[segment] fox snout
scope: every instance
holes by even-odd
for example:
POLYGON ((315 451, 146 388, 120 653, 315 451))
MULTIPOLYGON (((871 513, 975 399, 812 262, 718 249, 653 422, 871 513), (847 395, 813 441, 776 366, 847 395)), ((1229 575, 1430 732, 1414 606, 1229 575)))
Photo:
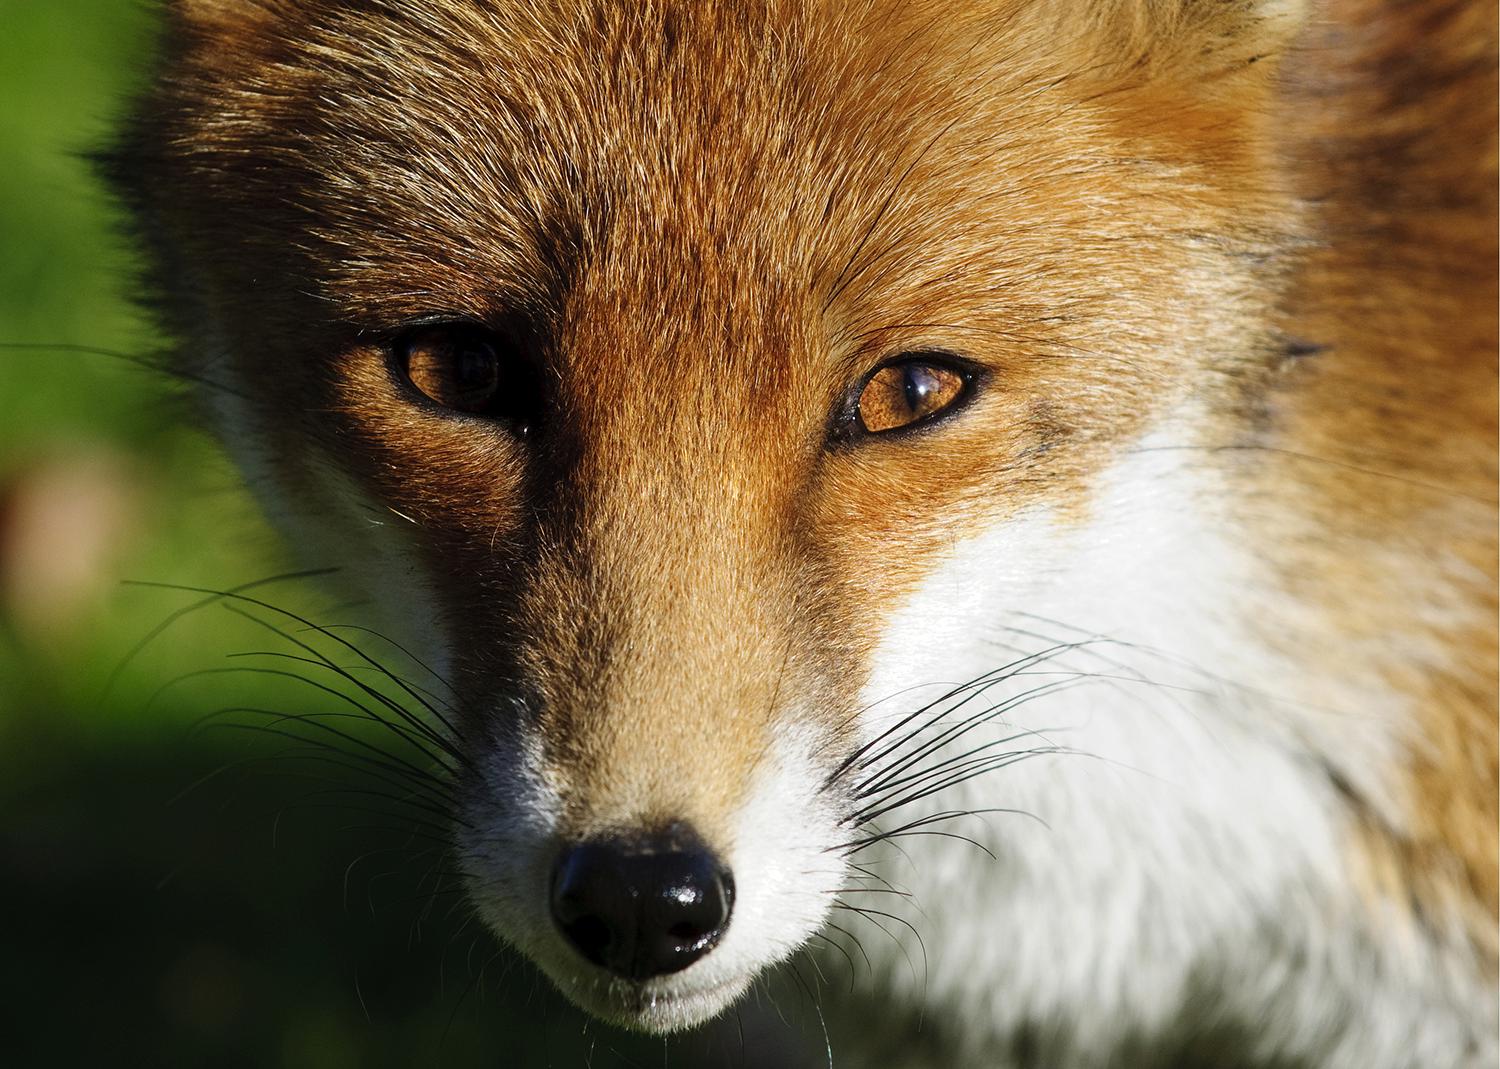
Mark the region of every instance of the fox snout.
POLYGON ((816 630, 796 610, 816 597, 809 587, 798 597, 776 574, 777 540, 756 531, 759 522, 714 511, 682 490, 678 509, 581 521, 571 535, 551 530, 511 608, 514 646, 506 656, 527 695, 503 717, 488 715, 479 722, 496 733, 483 749, 460 837, 471 893, 493 923, 587 1010, 657 1031, 690 1023, 718 1011, 768 965, 796 949, 821 923, 840 883, 839 805, 826 786, 831 763, 847 747, 833 681, 816 663, 816 630), (718 539, 710 538, 693 513, 712 515, 718 539))
MULTIPOLYGON (((795 952, 822 924, 843 881, 842 809, 828 788, 828 734, 791 718, 763 725, 746 766, 724 767, 745 757, 714 744, 712 721, 703 723, 697 770, 661 757, 685 781, 672 790, 666 777, 636 775, 652 760, 642 754, 668 752, 661 734, 639 736, 634 759, 629 748, 603 747, 591 760, 571 763, 519 720, 511 723, 476 765, 458 825, 458 852, 471 898, 490 927, 536 963, 570 999, 599 1017, 661 1033, 697 1024, 722 1010, 771 965, 795 952)), ((594 719, 610 719, 607 706, 594 719)))

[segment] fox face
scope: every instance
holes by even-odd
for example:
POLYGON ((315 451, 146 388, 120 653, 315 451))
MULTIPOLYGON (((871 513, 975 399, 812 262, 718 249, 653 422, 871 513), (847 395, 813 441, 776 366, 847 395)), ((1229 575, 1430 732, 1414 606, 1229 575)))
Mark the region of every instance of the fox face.
MULTIPOLYGON (((1288 599, 1283 564, 1257 549, 1257 537, 1304 545, 1300 507, 1265 470, 1221 459, 1263 445, 1281 423, 1281 382, 1310 351, 1283 314, 1308 211, 1276 140, 1276 59, 1300 24, 1291 5, 819 5, 762 5, 290 4, 200 0, 171 10, 164 75, 148 96, 114 164, 155 255, 162 310, 213 424, 295 544, 373 601, 380 624, 445 680, 444 750, 454 773, 456 851, 477 911, 588 1011, 657 1032, 705 1021, 808 940, 865 876, 854 854, 962 810, 1016 809, 1061 822, 1057 840, 996 817, 984 838, 995 867, 919 853, 913 880, 941 908, 932 929, 953 952, 932 987, 982 1014, 1053 1018, 1094 996, 1108 1021, 1164 1015, 1207 944, 1254 922, 1292 887, 1359 917, 1361 851, 1342 793, 1395 790, 1408 700, 1362 669, 1385 650, 1313 660, 1300 637, 1332 628, 1321 607, 1288 599), (1083 978, 1099 958, 1059 960, 1035 919, 1059 937, 1082 924, 1119 963, 1161 966, 1141 988, 1083 978), (1154 946, 1136 916, 1177 916, 1184 934, 1154 946), (1002 1014, 971 977, 1017 974, 1002 1014), (1008 962, 963 934, 975 915, 1010 949, 1008 962), (1361 707, 1334 730, 1312 710, 1323 702, 1361 707)), ((1428 598, 1428 580, 1409 576, 1379 590, 1428 598)))

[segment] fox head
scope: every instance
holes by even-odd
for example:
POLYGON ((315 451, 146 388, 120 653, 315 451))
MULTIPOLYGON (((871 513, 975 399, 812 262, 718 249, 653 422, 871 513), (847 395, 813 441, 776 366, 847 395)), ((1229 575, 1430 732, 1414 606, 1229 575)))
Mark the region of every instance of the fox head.
POLYGON ((161 318, 178 341, 177 369, 201 382, 204 411, 293 543, 355 584, 381 613, 381 627, 428 662, 449 684, 458 853, 472 900, 488 923, 589 1011, 638 1027, 664 1031, 707 1019, 817 931, 843 888, 873 800, 897 805, 910 751, 880 760, 905 721, 882 704, 909 687, 971 682, 943 674, 991 656, 983 617, 995 589, 1025 591, 1065 568, 1054 548, 1117 506, 1103 475, 1169 420, 1196 432, 1253 424, 1264 384, 1288 352, 1271 315, 1296 214, 1271 147, 1265 111, 1276 56, 1297 18, 1290 3, 1148 3, 677 3, 181 0, 169 5, 164 63, 115 156, 115 170, 153 255, 161 318), (961 577, 936 608, 928 594, 937 574, 961 577), (1045 514, 1051 535, 1010 536, 1045 514))

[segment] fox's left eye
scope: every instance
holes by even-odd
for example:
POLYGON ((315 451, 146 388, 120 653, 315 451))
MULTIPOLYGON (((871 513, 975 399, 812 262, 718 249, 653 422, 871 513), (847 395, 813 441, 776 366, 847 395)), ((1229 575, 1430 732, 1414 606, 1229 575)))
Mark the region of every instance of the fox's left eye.
POLYGON ((535 368, 515 351, 516 347, 499 334, 476 325, 461 323, 418 327, 398 339, 394 352, 407 379, 418 391, 437 404, 456 411, 511 420, 523 431, 531 426, 538 407, 538 381, 535 368))
POLYGON ((867 433, 879 433, 907 427, 937 416, 954 405, 966 392, 968 378, 962 371, 946 363, 913 356, 879 368, 866 382, 857 399, 857 413, 860 424, 867 433))

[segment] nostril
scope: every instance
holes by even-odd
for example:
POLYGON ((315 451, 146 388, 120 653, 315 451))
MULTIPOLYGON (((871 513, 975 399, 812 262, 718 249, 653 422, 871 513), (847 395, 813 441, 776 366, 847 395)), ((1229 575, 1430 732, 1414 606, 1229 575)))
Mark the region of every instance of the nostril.
POLYGON ((600 917, 585 913, 561 922, 564 931, 572 943, 579 948, 589 960, 598 963, 602 962, 614 937, 608 924, 600 917))
POLYGON ((733 881, 728 871, 702 843, 679 825, 664 835, 592 840, 564 850, 553 873, 551 904, 555 924, 568 942, 586 959, 624 978, 638 980, 682 970, 712 949, 727 928, 733 902, 733 881))

